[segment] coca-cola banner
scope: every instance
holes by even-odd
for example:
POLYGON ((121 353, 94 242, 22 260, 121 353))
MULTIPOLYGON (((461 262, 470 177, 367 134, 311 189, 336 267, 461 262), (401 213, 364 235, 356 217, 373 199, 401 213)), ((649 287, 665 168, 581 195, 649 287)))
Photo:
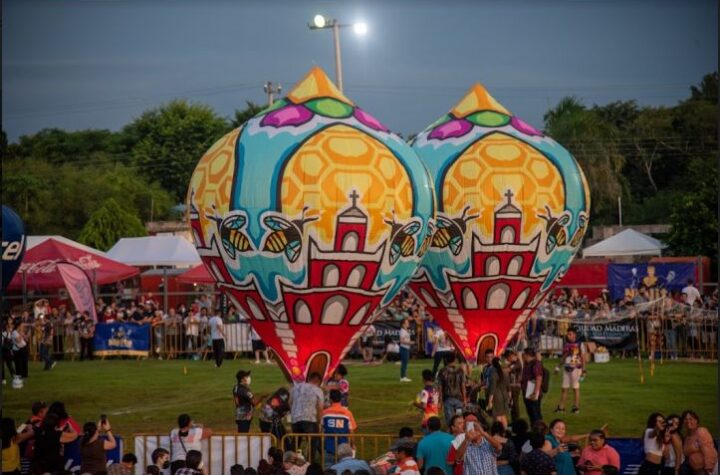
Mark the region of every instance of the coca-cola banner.
POLYGON ((66 285, 69 294, 77 310, 81 312, 88 311, 94 320, 97 321, 97 317, 94 302, 94 297, 91 283, 83 269, 71 263, 57 263, 57 269, 66 285))

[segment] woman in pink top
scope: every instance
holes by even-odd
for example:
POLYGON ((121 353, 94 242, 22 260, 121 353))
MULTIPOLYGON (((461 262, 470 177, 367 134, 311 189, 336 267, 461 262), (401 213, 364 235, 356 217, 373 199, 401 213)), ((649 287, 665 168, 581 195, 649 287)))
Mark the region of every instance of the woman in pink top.
POLYGON ((602 467, 606 465, 610 465, 620 469, 620 458, 617 451, 606 443, 605 433, 600 430, 593 430, 589 436, 589 446, 582 451, 577 468, 586 475, 602 475, 602 467))
POLYGON ((686 435, 683 446, 684 454, 692 470, 695 475, 717 475, 718 471, 718 455, 713 443, 712 437, 709 431, 705 428, 699 425, 699 418, 695 412, 688 410, 683 413, 682 420, 686 431, 686 435))

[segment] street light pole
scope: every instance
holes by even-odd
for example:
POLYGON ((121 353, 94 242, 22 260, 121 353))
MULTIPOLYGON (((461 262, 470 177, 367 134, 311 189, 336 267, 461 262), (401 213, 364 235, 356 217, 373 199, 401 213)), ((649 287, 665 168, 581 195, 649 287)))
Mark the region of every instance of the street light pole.
POLYGON ((332 24, 332 28, 333 32, 335 53, 336 73, 336 79, 338 88, 341 93, 343 92, 342 62, 341 61, 340 39, 339 30, 340 26, 338 20, 333 20, 332 24))
POLYGON ((330 19, 320 15, 316 15, 313 20, 313 23, 309 23, 308 26, 311 30, 328 29, 332 29, 334 46, 336 77, 337 88, 343 93, 343 84, 342 63, 340 43, 340 28, 352 26, 356 34, 363 35, 367 33, 367 25, 364 23, 346 24, 342 24, 336 19, 330 19))

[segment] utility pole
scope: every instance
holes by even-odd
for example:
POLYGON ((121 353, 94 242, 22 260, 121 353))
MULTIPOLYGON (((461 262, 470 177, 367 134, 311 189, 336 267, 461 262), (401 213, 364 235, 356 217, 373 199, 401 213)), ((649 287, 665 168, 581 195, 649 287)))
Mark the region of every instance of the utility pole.
POLYGON ((267 95, 268 103, 268 107, 272 105, 274 101, 274 95, 276 94, 280 95, 282 90, 282 86, 278 83, 275 87, 271 81, 267 81, 263 87, 264 91, 267 95))

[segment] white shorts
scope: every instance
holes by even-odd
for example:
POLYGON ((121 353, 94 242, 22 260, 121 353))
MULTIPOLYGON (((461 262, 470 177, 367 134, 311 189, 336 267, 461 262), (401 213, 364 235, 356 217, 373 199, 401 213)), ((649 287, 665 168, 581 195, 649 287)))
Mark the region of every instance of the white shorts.
POLYGON ((582 370, 578 368, 571 371, 568 371, 563 368, 562 370, 563 374, 562 389, 566 389, 570 388, 577 389, 580 387, 580 378, 582 374, 582 370))

